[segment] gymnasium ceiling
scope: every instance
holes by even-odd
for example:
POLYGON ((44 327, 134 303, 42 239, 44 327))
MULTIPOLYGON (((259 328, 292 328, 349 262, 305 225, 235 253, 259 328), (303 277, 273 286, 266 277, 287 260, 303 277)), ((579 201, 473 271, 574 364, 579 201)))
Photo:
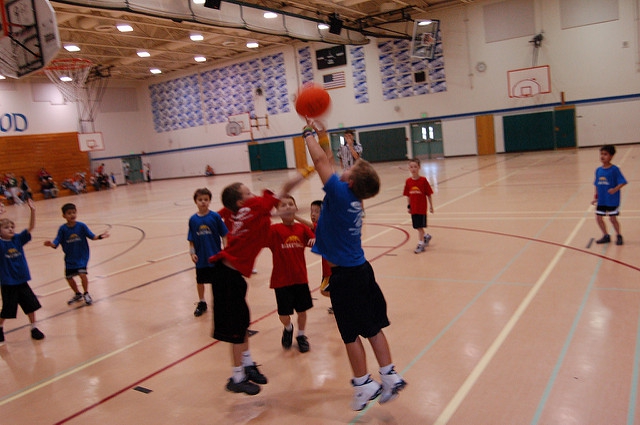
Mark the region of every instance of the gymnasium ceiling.
POLYGON ((469 3, 474 0, 292 0, 276 1, 272 0, 222 1, 219 11, 200 4, 193 4, 193 0, 51 0, 55 12, 62 45, 74 44, 81 48, 79 52, 68 52, 62 48, 57 58, 85 58, 108 69, 112 78, 122 80, 144 80, 155 77, 149 70, 156 67, 165 75, 181 71, 196 71, 198 67, 209 68, 217 63, 253 55, 271 47, 295 44, 302 40, 325 42, 331 44, 366 44, 370 36, 378 38, 410 38, 413 30, 413 18, 427 18, 430 11, 469 3), (272 20, 284 31, 271 31, 268 23, 262 28, 258 22, 246 24, 248 17, 254 15, 262 20, 264 11, 280 12, 279 18, 272 20), (336 16, 344 23, 339 37, 317 29, 317 22, 328 22, 331 15, 336 16), (129 23, 133 28, 133 32, 121 33, 115 28, 119 23, 129 23), (309 37, 303 33, 309 29, 291 31, 292 27, 301 26, 301 22, 313 29, 309 37), (260 46, 256 49, 246 48, 247 41, 257 41, 260 46), (189 37, 196 32, 205 38, 195 43, 189 37), (138 51, 149 51, 150 57, 138 57, 138 51), (194 60, 195 56, 205 56, 206 62, 199 63, 194 60))

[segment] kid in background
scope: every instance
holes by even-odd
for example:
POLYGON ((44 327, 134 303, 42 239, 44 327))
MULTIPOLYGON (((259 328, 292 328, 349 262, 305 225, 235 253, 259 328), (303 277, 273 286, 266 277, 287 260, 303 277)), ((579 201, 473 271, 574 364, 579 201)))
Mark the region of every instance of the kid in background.
MULTIPOLYGON (((246 300, 247 284, 245 277, 251 276, 255 260, 261 249, 267 245, 270 225, 271 211, 278 205, 279 199, 272 191, 264 190, 262 196, 255 196, 246 185, 238 182, 225 187, 221 196, 223 206, 229 210, 228 226, 229 230, 227 245, 219 253, 209 258, 209 262, 217 264, 212 285, 214 308, 213 321, 214 325, 213 338, 230 343, 232 348, 232 375, 227 382, 226 389, 232 392, 254 395, 260 392, 260 384, 267 384, 267 379, 258 369, 252 358, 249 348, 248 329, 250 322, 250 313, 246 300)), ((294 178, 284 184, 279 196, 284 196, 305 178, 299 173, 294 178)))
POLYGON ((86 305, 91 305, 93 300, 88 291, 89 284, 87 274, 87 268, 90 255, 89 245, 86 239, 98 240, 110 237, 108 231, 96 236, 86 224, 77 220, 77 209, 75 205, 71 203, 67 203, 62 206, 62 216, 68 221, 59 228, 56 238, 52 241, 45 241, 44 245, 56 249, 60 244, 65 254, 64 260, 65 262, 65 277, 70 287, 74 292, 74 296, 68 301, 68 305, 84 300, 86 305), (83 293, 81 293, 74 279, 75 276, 79 276, 83 289, 83 293))
POLYGON ((427 206, 429 206, 429 213, 434 213, 432 198, 433 191, 427 179, 420 175, 420 160, 416 158, 409 160, 408 166, 411 176, 406 181, 403 193, 407 198, 408 203, 407 208, 412 218, 412 227, 418 231, 419 241, 417 246, 414 252, 417 254, 424 251, 425 247, 431 239, 431 235, 424 232, 427 225, 427 206))
POLYGON ((312 297, 309 288, 304 251, 306 246, 312 246, 314 241, 314 234, 309 227, 295 221, 295 216, 298 210, 295 200, 291 195, 283 195, 278 206, 278 215, 282 218, 282 223, 271 224, 268 246, 272 252, 273 262, 270 285, 275 291, 279 319, 284 327, 281 340, 283 348, 290 349, 292 344, 294 328, 291 318, 295 310, 297 317, 298 332, 296 339, 300 353, 308 352, 310 348, 307 336, 305 334, 307 318, 306 311, 313 307, 312 297))
POLYGON ((188 227, 188 237, 191 259, 195 265, 196 271, 197 292, 199 299, 197 306, 194 312, 194 316, 198 317, 202 315, 208 308, 205 297, 205 283, 211 284, 214 279, 214 264, 209 263, 208 259, 219 252, 226 241, 226 237, 228 230, 221 217, 218 213, 209 210, 212 194, 207 188, 202 188, 196 190, 193 196, 194 201, 199 211, 192 215, 189 220, 188 227))
POLYGON ((360 159, 340 176, 334 172, 334 161, 330 145, 324 136, 325 132, 315 128, 323 145, 314 138, 311 122, 307 120, 308 125, 303 131, 303 136, 317 172, 324 186, 325 196, 317 227, 316 240, 312 252, 319 253, 333 265, 330 281, 330 295, 336 321, 348 355, 353 374, 352 384, 354 392, 350 408, 357 411, 364 409, 368 402, 380 396, 380 403, 385 403, 394 399, 407 384, 395 370, 388 342, 382 328, 389 326, 384 295, 376 281, 372 267, 365 258, 361 240, 362 224, 362 200, 373 197, 379 192, 380 180, 374 168, 366 161, 360 159), (366 353, 361 337, 368 339, 378 362, 382 385, 371 378, 367 370, 366 353))
MULTIPOLYGON (((29 199, 27 203, 30 209, 30 219, 28 228, 15 235, 15 223, 9 219, 0 219, 0 288, 2 299, 2 309, 0 313, 0 343, 5 343, 3 326, 5 319, 12 319, 17 317, 17 308, 19 305, 28 317, 31 326, 31 337, 35 340, 40 340, 46 337, 36 326, 35 312, 40 309, 41 305, 27 282, 31 279, 23 247, 27 243, 32 239, 31 232, 35 226, 35 205, 33 200, 29 199)), ((4 213, 4 209, 0 207, 0 213, 4 213)))
POLYGON ((620 189, 628 183, 617 165, 611 163, 612 159, 616 152, 615 146, 611 145, 605 145, 600 148, 600 159, 602 166, 596 168, 594 186, 595 184, 595 195, 591 205, 596 205, 596 219, 603 236, 595 242, 598 244, 610 243, 610 236, 607 231, 607 227, 604 221, 604 216, 608 215, 612 225, 616 233, 616 245, 623 245, 623 239, 620 230, 620 225, 617 219, 619 212, 620 200, 621 196, 620 189))

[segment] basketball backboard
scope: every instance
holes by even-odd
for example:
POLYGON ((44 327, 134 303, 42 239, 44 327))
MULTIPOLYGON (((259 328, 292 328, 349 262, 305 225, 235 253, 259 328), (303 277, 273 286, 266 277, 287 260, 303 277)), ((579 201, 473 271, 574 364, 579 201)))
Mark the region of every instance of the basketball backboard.
POLYGON ((411 45, 411 56, 426 59, 433 59, 434 57, 437 40, 440 20, 416 20, 414 23, 413 35, 411 45))
POLYGON ((509 96, 511 98, 524 98, 536 96, 540 94, 551 93, 550 66, 541 66, 507 71, 509 96))
POLYGON ((99 131, 95 133, 78 133, 78 139, 79 143, 80 151, 84 152, 91 151, 99 151, 105 149, 104 145, 103 136, 99 131))
POLYGON ((0 32, 0 75, 16 78, 20 78, 45 67, 57 54, 61 45, 54 9, 48 0, 0 0, 0 6, 2 13, 2 28, 0 32))

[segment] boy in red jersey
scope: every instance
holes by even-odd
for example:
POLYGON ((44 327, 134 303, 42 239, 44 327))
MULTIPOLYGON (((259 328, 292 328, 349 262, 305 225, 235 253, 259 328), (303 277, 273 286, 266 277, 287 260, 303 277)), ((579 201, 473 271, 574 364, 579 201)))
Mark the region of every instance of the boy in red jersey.
MULTIPOLYGON (((250 315, 246 299, 247 283, 244 277, 251 277, 255 260, 261 249, 267 245, 270 225, 271 212, 280 202, 273 192, 265 190, 262 196, 255 196, 245 184, 233 183, 224 189, 221 196, 223 205, 232 213, 225 221, 229 230, 227 245, 222 251, 209 258, 209 262, 216 263, 215 274, 212 285, 214 305, 213 324, 214 322, 213 338, 232 344, 233 373, 226 386, 228 391, 256 395, 260 390, 259 384, 267 384, 267 378, 260 373, 249 352, 248 331, 250 315)), ((297 174, 294 178, 284 184, 279 196, 284 196, 305 178, 302 174, 297 174)))
POLYGON ((407 197, 408 204, 407 208, 412 218, 412 227, 418 231, 419 242, 414 252, 417 254, 424 251, 425 247, 431 239, 431 235, 424 232, 427 225, 427 206, 429 206, 430 213, 434 213, 432 198, 433 191, 429 183, 426 178, 420 175, 420 160, 416 158, 410 159, 408 165, 411 177, 406 180, 403 195, 407 197))
POLYGON ((280 200, 278 207, 278 214, 282 218, 282 223, 271 224, 268 246, 273 255, 273 267, 269 286, 275 290, 279 318, 284 327, 281 341, 283 348, 288 349, 292 347, 293 333, 293 327, 291 316, 295 310, 297 314, 298 333, 296 338, 299 351, 303 353, 308 352, 310 348, 305 331, 307 319, 306 311, 313 307, 312 297, 309 288, 304 251, 305 247, 312 246, 315 239, 314 234, 309 227, 295 221, 295 215, 298 210, 295 200, 292 196, 284 195, 280 200))

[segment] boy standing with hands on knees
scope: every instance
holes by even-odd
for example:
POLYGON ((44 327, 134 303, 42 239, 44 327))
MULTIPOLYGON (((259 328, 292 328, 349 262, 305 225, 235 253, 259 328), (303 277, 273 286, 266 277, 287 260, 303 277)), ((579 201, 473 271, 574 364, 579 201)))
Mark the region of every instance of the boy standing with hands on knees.
POLYGON ((384 295, 376 282, 373 270, 364 255, 361 238, 362 222, 362 200, 375 196, 379 192, 380 180, 371 164, 359 158, 353 166, 339 176, 334 171, 334 161, 330 146, 322 131, 316 128, 322 145, 313 136, 312 122, 308 120, 302 133, 317 172, 324 186, 325 196, 316 232, 316 242, 311 251, 320 254, 332 264, 332 274, 330 278, 330 296, 336 321, 347 352, 353 373, 352 385, 354 390, 351 406, 354 411, 362 410, 370 400, 380 396, 379 403, 392 401, 407 384, 395 370, 386 336, 382 329, 389 326, 384 295), (382 384, 372 379, 367 371, 366 354, 361 337, 368 339, 378 361, 382 384))

